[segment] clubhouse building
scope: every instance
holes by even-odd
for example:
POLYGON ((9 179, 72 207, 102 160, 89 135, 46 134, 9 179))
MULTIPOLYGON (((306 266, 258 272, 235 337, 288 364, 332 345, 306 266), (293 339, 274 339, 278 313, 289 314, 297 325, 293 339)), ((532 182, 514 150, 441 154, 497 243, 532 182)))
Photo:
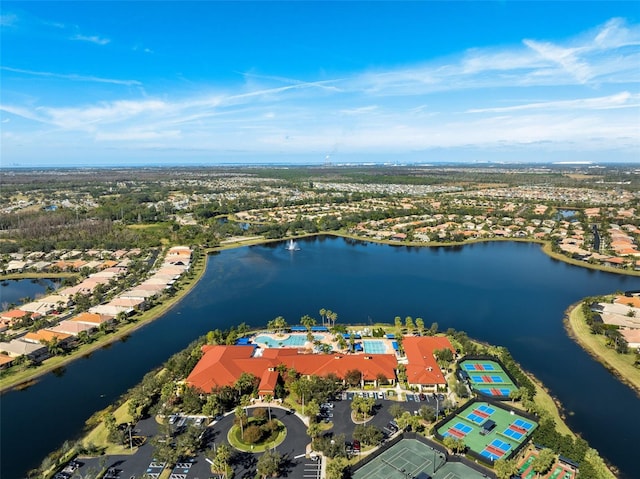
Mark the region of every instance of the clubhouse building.
POLYGON ((249 373, 260 379, 259 396, 273 395, 279 376, 280 365, 293 370, 304 376, 326 376, 334 374, 343 381, 349 371, 357 371, 361 373, 360 387, 371 386, 396 385, 396 371, 399 360, 405 363, 409 386, 422 391, 435 391, 446 386, 446 380, 433 355, 435 350, 447 348, 455 351, 446 337, 428 337, 405 337, 403 342, 406 352, 406 358, 398 358, 397 354, 345 353, 309 353, 307 349, 292 347, 274 347, 260 348, 253 344, 233 345, 206 345, 202 347, 203 356, 186 379, 187 384, 206 393, 210 393, 218 388, 234 385, 243 373, 249 373))

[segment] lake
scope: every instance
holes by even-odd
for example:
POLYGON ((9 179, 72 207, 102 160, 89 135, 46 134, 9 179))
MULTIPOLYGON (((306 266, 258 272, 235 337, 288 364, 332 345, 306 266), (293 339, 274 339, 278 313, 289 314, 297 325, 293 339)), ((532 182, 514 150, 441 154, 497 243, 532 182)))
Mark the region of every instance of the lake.
POLYGON ((46 294, 47 286, 55 290, 59 286, 60 280, 55 281, 48 279, 22 279, 20 280, 6 280, 0 282, 0 304, 6 304, 7 306, 13 304, 18 305, 22 304, 22 299, 27 297, 31 301, 46 294))
POLYGON ((29 389, 4 393, 0 410, 2 446, 0 452, 1 478, 21 478, 28 468, 36 466, 47 453, 80 434, 85 420, 139 381, 143 375, 207 331, 244 322, 258 327, 281 314, 291 325, 307 314, 319 318, 320 307, 338 312, 338 323, 392 322, 395 316, 422 317, 427 326, 436 321, 442 331, 450 327, 467 332, 472 338, 507 347, 524 368, 534 373, 567 408, 569 425, 621 471, 620 478, 632 478, 637 471, 635 432, 640 430, 640 399, 566 336, 562 322, 565 309, 585 296, 640 288, 640 279, 580 268, 547 257, 536 244, 508 242, 479 243, 462 247, 421 248, 397 247, 323 236, 298 241, 299 251, 286 251, 284 242, 225 251, 209 256, 206 274, 190 295, 165 315, 129 337, 72 364, 56 375, 51 373, 29 389), (612 415, 625 414, 624 431, 612 415))

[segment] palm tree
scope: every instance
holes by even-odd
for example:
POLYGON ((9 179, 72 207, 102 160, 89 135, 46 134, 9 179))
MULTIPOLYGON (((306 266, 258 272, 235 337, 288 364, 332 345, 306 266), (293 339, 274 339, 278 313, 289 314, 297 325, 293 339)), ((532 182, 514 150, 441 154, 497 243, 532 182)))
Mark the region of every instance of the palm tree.
POLYGON ((241 437, 244 438, 244 424, 247 418, 245 411, 242 406, 237 406, 235 409, 235 413, 236 419, 240 425, 241 429, 241 437))
POLYGON ((231 457, 231 451, 229 446, 225 442, 216 447, 215 452, 213 463, 213 467, 218 473, 222 473, 225 478, 227 477, 229 466, 229 461, 231 457))
POLYGON ((281 332, 288 327, 286 320, 282 316, 278 316, 273 320, 273 324, 276 330, 276 332, 281 332))
POLYGON ((313 440, 320 436, 322 432, 322 430, 320 424, 316 422, 311 422, 308 427, 307 430, 307 435, 313 440))
POLYGON ((331 312, 331 316, 330 318, 332 322, 333 322, 332 327, 335 327, 335 323, 338 317, 338 314, 335 312, 331 312))
POLYGON ((510 479, 514 475, 518 474, 518 463, 514 460, 498 459, 494 464, 494 471, 498 479, 510 479))
POLYGON ((302 325, 306 327, 309 333, 311 332, 311 328, 316 324, 316 320, 308 315, 305 315, 301 318, 300 322, 302 325))
POLYGON ((319 313, 322 319, 322 325, 324 326, 326 311, 326 309, 325 308, 321 308, 319 311, 319 313))
POLYGON ((278 452, 274 450, 275 451, 266 451, 258 460, 256 467, 256 471, 261 478, 265 479, 268 477, 275 477, 279 473, 281 465, 282 458, 278 452))
POLYGON ((401 331, 402 329, 402 320, 400 316, 396 316, 394 319, 394 323, 395 327, 398 331, 401 331))
POLYGON ((273 400, 273 396, 270 394, 268 394, 264 396, 264 401, 267 403, 268 407, 268 411, 269 421, 271 421, 271 415, 270 404, 273 400))
POLYGON ((405 325, 407 329, 408 334, 414 333, 413 332, 414 328, 414 324, 413 320, 411 316, 407 316, 405 319, 405 325))
POLYGON ((249 395, 243 395, 240 400, 240 403, 242 407, 243 407, 245 412, 245 417, 247 414, 247 408, 251 403, 251 399, 249 395))
POLYGON ((53 337, 50 341, 42 341, 43 343, 47 348, 50 355, 53 356, 60 354, 64 352, 64 348, 60 345, 59 339, 57 337, 53 337))
POLYGON ((422 318, 418 317, 415 321, 416 325, 421 336, 424 334, 424 321, 422 318))

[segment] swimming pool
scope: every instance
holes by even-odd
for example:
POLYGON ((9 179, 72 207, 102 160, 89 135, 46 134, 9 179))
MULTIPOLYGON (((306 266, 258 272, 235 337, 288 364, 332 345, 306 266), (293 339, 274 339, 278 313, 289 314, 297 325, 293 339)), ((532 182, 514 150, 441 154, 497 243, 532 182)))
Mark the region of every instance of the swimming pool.
MULTIPOLYGON (((279 339, 266 336, 262 335, 258 336, 254 339, 254 343, 258 343, 265 344, 268 348, 285 347, 300 347, 304 346, 307 340, 307 334, 291 334, 285 339, 279 339)), ((320 340, 324 339, 324 335, 314 335, 314 340, 320 340)))
POLYGON ((364 352, 370 354, 386 354, 386 347, 383 341, 377 340, 365 340, 363 342, 364 352))

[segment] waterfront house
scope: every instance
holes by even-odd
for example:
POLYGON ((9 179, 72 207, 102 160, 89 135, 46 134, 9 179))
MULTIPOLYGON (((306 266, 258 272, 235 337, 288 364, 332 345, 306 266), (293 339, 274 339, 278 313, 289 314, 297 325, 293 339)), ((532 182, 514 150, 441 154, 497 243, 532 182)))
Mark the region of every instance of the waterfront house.
POLYGON ((47 347, 39 343, 32 343, 15 339, 8 342, 0 342, 0 353, 5 353, 9 356, 15 358, 21 356, 25 356, 35 361, 39 361, 47 358, 49 354, 47 347))

